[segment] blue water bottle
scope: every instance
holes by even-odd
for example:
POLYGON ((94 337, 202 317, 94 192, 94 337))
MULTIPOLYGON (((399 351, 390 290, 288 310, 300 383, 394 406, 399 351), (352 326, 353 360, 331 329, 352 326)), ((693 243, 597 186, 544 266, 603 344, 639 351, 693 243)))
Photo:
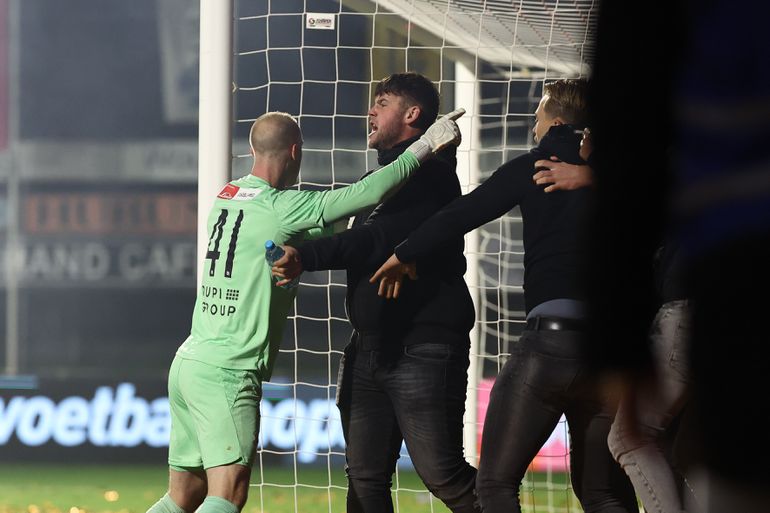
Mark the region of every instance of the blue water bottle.
MULTIPOLYGON (((275 262, 281 258, 285 253, 283 249, 271 240, 267 240, 265 244, 265 258, 269 268, 272 268, 275 262)), ((290 289, 297 287, 299 283, 299 277, 296 277, 288 283, 281 286, 281 288, 290 289)), ((280 280, 278 277, 272 276, 273 284, 280 280)))

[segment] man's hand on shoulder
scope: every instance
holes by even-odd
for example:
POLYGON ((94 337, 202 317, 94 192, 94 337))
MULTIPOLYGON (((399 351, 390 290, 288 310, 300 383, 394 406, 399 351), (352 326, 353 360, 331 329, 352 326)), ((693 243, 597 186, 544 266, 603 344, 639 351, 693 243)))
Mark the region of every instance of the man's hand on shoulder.
POLYGON ((545 185, 550 184, 543 191, 547 193, 557 190, 573 190, 588 186, 593 184, 593 174, 591 168, 586 165, 575 165, 559 161, 557 157, 552 156, 550 160, 539 160, 535 162, 535 168, 537 171, 533 176, 533 181, 539 185, 545 185))
POLYGON ((378 295, 390 299, 396 299, 399 295, 404 275, 408 275, 410 279, 417 280, 416 265, 413 263, 402 263, 394 253, 374 274, 370 280, 370 283, 380 282, 378 291, 378 295))
POLYGON ((281 279, 275 286, 283 286, 301 274, 304 270, 301 262, 301 258, 297 249, 291 246, 281 246, 285 253, 280 259, 275 262, 271 270, 272 275, 281 279))

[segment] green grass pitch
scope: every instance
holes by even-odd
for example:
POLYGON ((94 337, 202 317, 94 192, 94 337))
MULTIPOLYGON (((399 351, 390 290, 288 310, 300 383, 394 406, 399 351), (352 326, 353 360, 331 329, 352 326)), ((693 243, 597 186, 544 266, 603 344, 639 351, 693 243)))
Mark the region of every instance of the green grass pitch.
MULTIPOLYGON (((160 465, 118 465, 12 464, 0 464, 0 513, 143 513, 166 491, 167 469, 160 465)), ((334 469, 331 474, 324 468, 299 466, 296 471, 290 468, 254 468, 249 499, 243 513, 344 513, 346 480, 342 469, 334 469)), ((530 473, 522 488, 521 495, 524 511, 534 513, 580 511, 563 474, 547 475, 530 473)), ((398 501, 398 513, 449 513, 447 509, 427 492, 416 474, 408 471, 399 471, 398 479, 394 481, 394 501, 398 501)))

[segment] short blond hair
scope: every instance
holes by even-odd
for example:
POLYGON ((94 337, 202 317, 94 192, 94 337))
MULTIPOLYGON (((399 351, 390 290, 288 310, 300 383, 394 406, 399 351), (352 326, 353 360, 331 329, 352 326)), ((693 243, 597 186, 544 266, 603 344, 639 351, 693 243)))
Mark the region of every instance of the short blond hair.
POLYGON ((301 143, 302 139, 301 131, 294 117, 286 112, 267 112, 255 120, 251 128, 249 137, 251 146, 255 153, 265 156, 270 156, 277 155, 287 150, 294 144, 301 143))
POLYGON ((566 124, 584 125, 587 119, 587 109, 588 81, 585 79, 562 79, 545 83, 543 89, 543 95, 549 97, 543 107, 544 111, 551 117, 560 117, 566 124))

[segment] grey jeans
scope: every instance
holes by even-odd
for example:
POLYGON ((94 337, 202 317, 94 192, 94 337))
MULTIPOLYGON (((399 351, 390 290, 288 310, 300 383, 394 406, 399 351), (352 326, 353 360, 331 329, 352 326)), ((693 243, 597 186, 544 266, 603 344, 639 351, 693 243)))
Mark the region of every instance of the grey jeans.
POLYGON ((683 511, 682 498, 672 469, 661 448, 660 441, 666 429, 686 404, 690 382, 690 375, 688 366, 690 318, 686 299, 665 303, 658 311, 651 328, 651 338, 655 369, 654 379, 634 391, 634 405, 628 401, 621 403, 610 431, 608 442, 611 453, 628 475, 647 513, 679 513, 683 511), (630 410, 635 407, 635 419, 630 410))

